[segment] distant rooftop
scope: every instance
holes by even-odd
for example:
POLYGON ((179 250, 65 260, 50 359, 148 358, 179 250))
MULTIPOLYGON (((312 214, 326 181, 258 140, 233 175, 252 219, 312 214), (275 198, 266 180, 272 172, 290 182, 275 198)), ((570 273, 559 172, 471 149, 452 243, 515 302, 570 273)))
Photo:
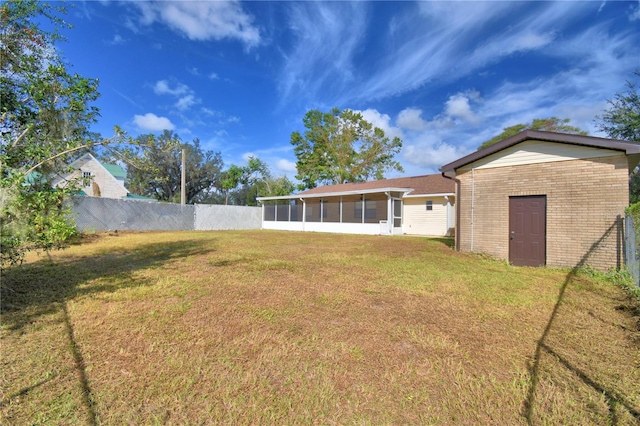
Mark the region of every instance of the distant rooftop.
POLYGON ((102 163, 102 166, 111 174, 117 179, 121 179, 122 180, 126 179, 126 172, 121 166, 116 164, 112 164, 102 163))

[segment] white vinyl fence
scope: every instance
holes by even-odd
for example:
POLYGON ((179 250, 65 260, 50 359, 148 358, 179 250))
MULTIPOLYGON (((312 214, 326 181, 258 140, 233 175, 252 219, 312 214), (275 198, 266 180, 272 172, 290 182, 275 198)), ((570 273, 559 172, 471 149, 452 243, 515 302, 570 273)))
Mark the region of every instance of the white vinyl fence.
POLYGON ((226 230, 261 229, 261 207, 211 205, 187 205, 120 199, 111 199, 96 197, 75 197, 72 201, 72 213, 75 219, 78 231, 85 232, 124 230, 149 231, 194 230, 226 230))

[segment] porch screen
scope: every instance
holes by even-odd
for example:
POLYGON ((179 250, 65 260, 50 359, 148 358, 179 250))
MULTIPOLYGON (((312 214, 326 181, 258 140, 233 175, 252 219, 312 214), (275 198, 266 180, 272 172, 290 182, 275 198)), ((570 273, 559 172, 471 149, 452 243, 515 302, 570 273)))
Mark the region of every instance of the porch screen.
POLYGON ((306 216, 305 220, 308 222, 321 222, 321 212, 320 199, 308 199, 306 202, 306 216))
POLYGON ((380 220, 387 220, 387 196, 384 194, 369 194, 365 196, 365 216, 364 223, 379 223, 380 220))
POLYGON ((330 197, 328 198, 323 198, 323 217, 322 222, 340 222, 340 197, 330 197))
POLYGON ((298 200, 291 200, 291 221, 302 221, 303 208, 303 204, 302 201, 298 200))
POLYGON ((289 221, 290 203, 288 200, 280 200, 276 202, 276 221, 289 221))
POLYGON ((342 221, 344 223, 362 223, 362 195, 350 195, 348 196, 342 196, 342 202, 343 206, 342 221))
POLYGON ((265 201, 264 204, 264 220, 267 221, 275 221, 275 202, 273 201, 265 201))

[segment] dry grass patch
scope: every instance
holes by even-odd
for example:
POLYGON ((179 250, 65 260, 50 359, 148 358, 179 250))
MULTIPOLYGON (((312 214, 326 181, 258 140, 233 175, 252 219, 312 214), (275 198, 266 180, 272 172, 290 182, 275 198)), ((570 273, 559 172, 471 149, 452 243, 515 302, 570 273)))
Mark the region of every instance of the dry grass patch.
POLYGON ((27 264, 8 272, 2 280, 2 424, 480 424, 636 424, 640 419, 640 349, 637 302, 618 287, 592 277, 554 269, 514 268, 502 262, 453 252, 443 241, 415 238, 244 231, 214 232, 103 234, 48 257, 32 257, 27 264))

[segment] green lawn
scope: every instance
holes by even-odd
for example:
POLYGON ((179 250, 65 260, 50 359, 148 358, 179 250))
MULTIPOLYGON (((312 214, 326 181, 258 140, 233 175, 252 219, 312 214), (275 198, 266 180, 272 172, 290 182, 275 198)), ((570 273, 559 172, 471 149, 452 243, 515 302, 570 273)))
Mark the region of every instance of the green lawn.
POLYGON ((1 381, 0 424, 359 424, 487 424, 506 425, 529 424, 631 425, 640 422, 640 342, 638 301, 608 281, 568 270, 514 267, 485 257, 456 253, 441 239, 253 231, 229 232, 122 233, 90 235, 64 251, 30 257, 28 263, 2 276, 1 381))

